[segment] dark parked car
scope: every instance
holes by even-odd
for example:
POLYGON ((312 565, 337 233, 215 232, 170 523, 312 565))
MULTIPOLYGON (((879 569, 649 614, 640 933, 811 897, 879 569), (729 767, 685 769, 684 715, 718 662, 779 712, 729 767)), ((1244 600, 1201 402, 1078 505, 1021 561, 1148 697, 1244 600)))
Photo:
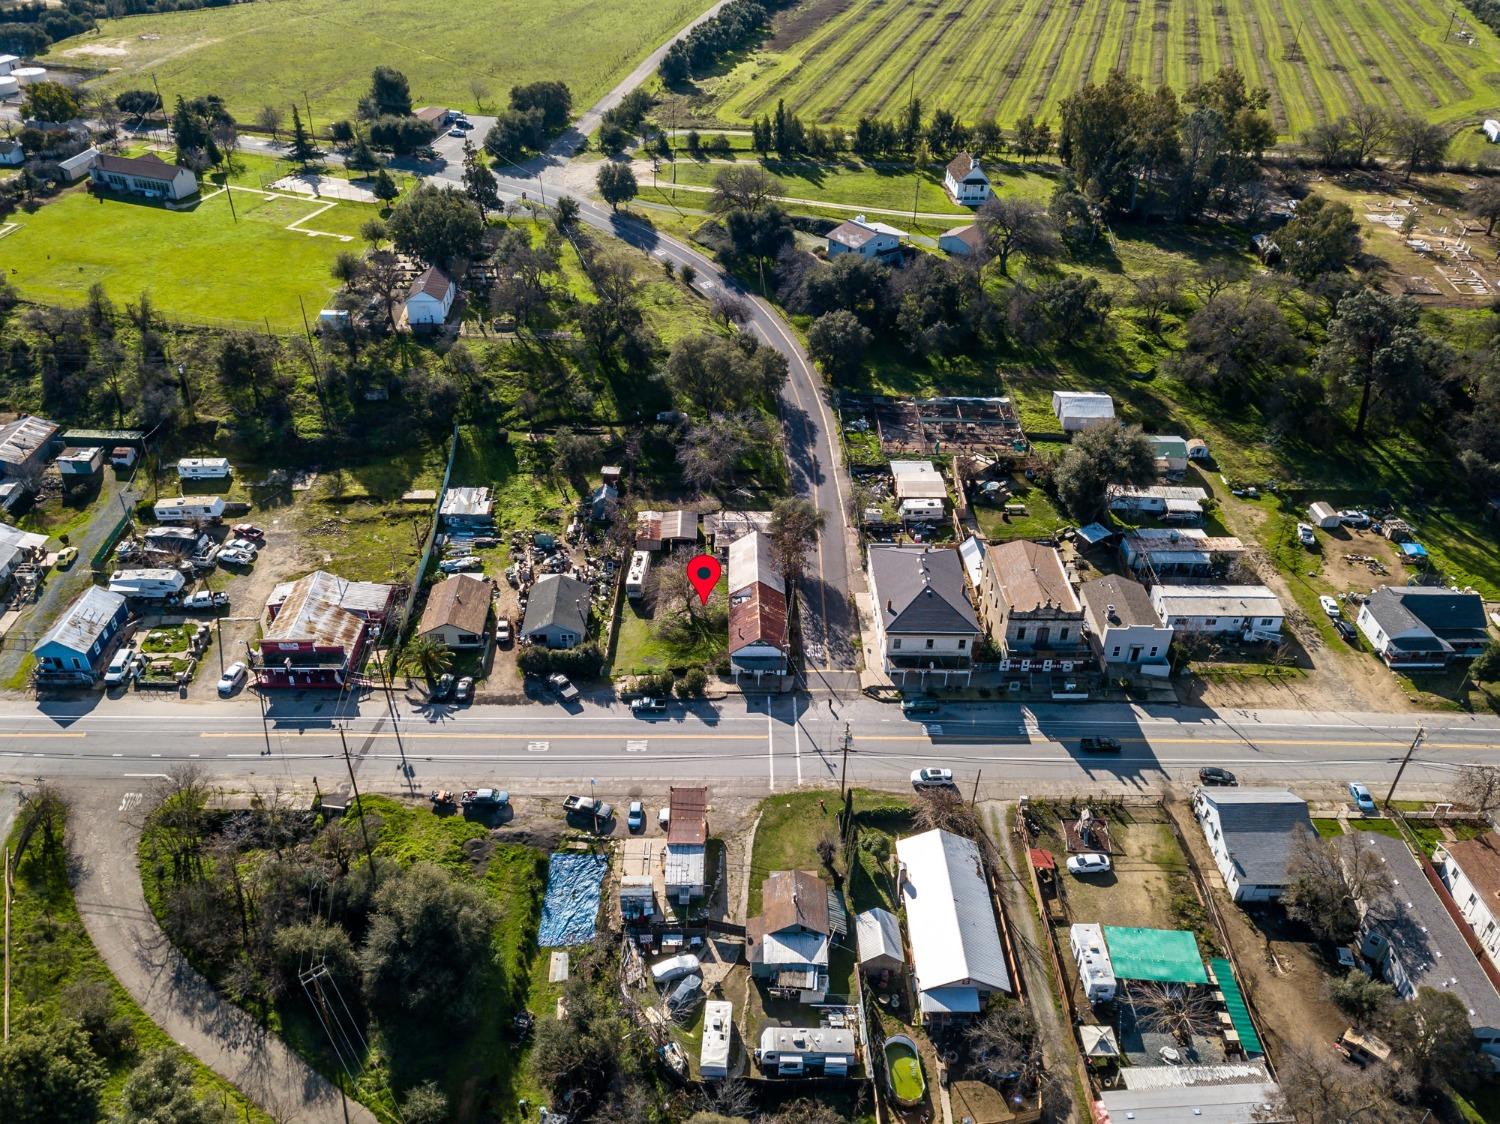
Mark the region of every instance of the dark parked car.
POLYGON ((1356 631, 1353 625, 1341 617, 1332 622, 1335 629, 1344 640, 1349 643, 1356 643, 1356 631))
POLYGON ((1122 748, 1121 743, 1118 739, 1111 737, 1101 737, 1092 736, 1080 738, 1080 748, 1083 752, 1106 753, 1120 753, 1122 748))
POLYGON ((1204 767, 1199 770, 1199 781, 1206 786, 1237 786, 1237 779, 1232 772, 1218 767, 1204 767))
POLYGON ((449 699, 455 691, 456 681, 454 676, 450 674, 443 674, 438 678, 430 696, 432 701, 443 701, 449 699))
POLYGON ((940 703, 930 697, 918 696, 902 700, 901 708, 904 715, 925 715, 938 713, 940 703))

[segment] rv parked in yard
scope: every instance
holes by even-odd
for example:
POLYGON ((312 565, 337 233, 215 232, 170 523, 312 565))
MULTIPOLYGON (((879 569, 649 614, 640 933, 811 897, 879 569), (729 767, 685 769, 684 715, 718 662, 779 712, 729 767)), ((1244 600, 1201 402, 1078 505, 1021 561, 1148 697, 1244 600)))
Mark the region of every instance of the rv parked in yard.
POLYGON ((128 597, 159 600, 179 594, 185 583, 184 574, 172 569, 153 568, 149 569, 122 569, 110 574, 109 591, 128 597))
POLYGON ((153 513, 159 523, 181 523, 218 522, 222 520, 226 503, 221 496, 190 497, 180 496, 160 500, 154 506, 153 513))

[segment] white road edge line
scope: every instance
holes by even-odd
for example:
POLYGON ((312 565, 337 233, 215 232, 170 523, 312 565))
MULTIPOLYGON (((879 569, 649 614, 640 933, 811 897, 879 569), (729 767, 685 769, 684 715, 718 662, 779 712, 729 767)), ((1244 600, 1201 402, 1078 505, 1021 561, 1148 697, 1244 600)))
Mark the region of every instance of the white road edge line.
POLYGON ((800 744, 800 727, 799 700, 793 695, 792 702, 793 713, 792 718, 792 724, 794 732, 796 771, 797 783, 799 787, 803 784, 802 758, 800 744))
POLYGON ((767 720, 767 753, 768 775, 768 790, 774 792, 775 788, 774 754, 773 727, 772 719, 768 707, 767 720))

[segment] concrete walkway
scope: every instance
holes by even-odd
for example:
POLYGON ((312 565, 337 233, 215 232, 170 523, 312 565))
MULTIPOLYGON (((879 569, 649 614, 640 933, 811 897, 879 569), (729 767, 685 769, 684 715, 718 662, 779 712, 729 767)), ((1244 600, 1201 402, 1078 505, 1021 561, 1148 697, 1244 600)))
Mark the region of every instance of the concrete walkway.
MULTIPOLYGON (((117 792, 92 788, 75 792, 70 839, 76 869, 75 898, 87 932, 111 971, 140 1006, 173 1040, 239 1089, 277 1121, 292 1124, 343 1124, 346 1118, 338 1091, 276 1037, 223 997, 173 947, 145 903, 136 860, 141 802, 138 790, 147 782, 126 780, 117 792)), ((375 1116, 352 1099, 347 1106, 347 1120, 356 1124, 376 1124, 375 1116)))

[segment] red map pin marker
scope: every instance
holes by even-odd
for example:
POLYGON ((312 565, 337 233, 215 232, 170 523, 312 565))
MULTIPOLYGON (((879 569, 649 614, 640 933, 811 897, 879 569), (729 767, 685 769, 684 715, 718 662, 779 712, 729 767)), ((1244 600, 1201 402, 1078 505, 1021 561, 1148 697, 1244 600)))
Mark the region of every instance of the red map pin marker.
POLYGON ((686 570, 688 579, 699 595, 701 601, 705 606, 721 575, 721 565, 717 558, 705 554, 696 556, 687 563, 686 570))

